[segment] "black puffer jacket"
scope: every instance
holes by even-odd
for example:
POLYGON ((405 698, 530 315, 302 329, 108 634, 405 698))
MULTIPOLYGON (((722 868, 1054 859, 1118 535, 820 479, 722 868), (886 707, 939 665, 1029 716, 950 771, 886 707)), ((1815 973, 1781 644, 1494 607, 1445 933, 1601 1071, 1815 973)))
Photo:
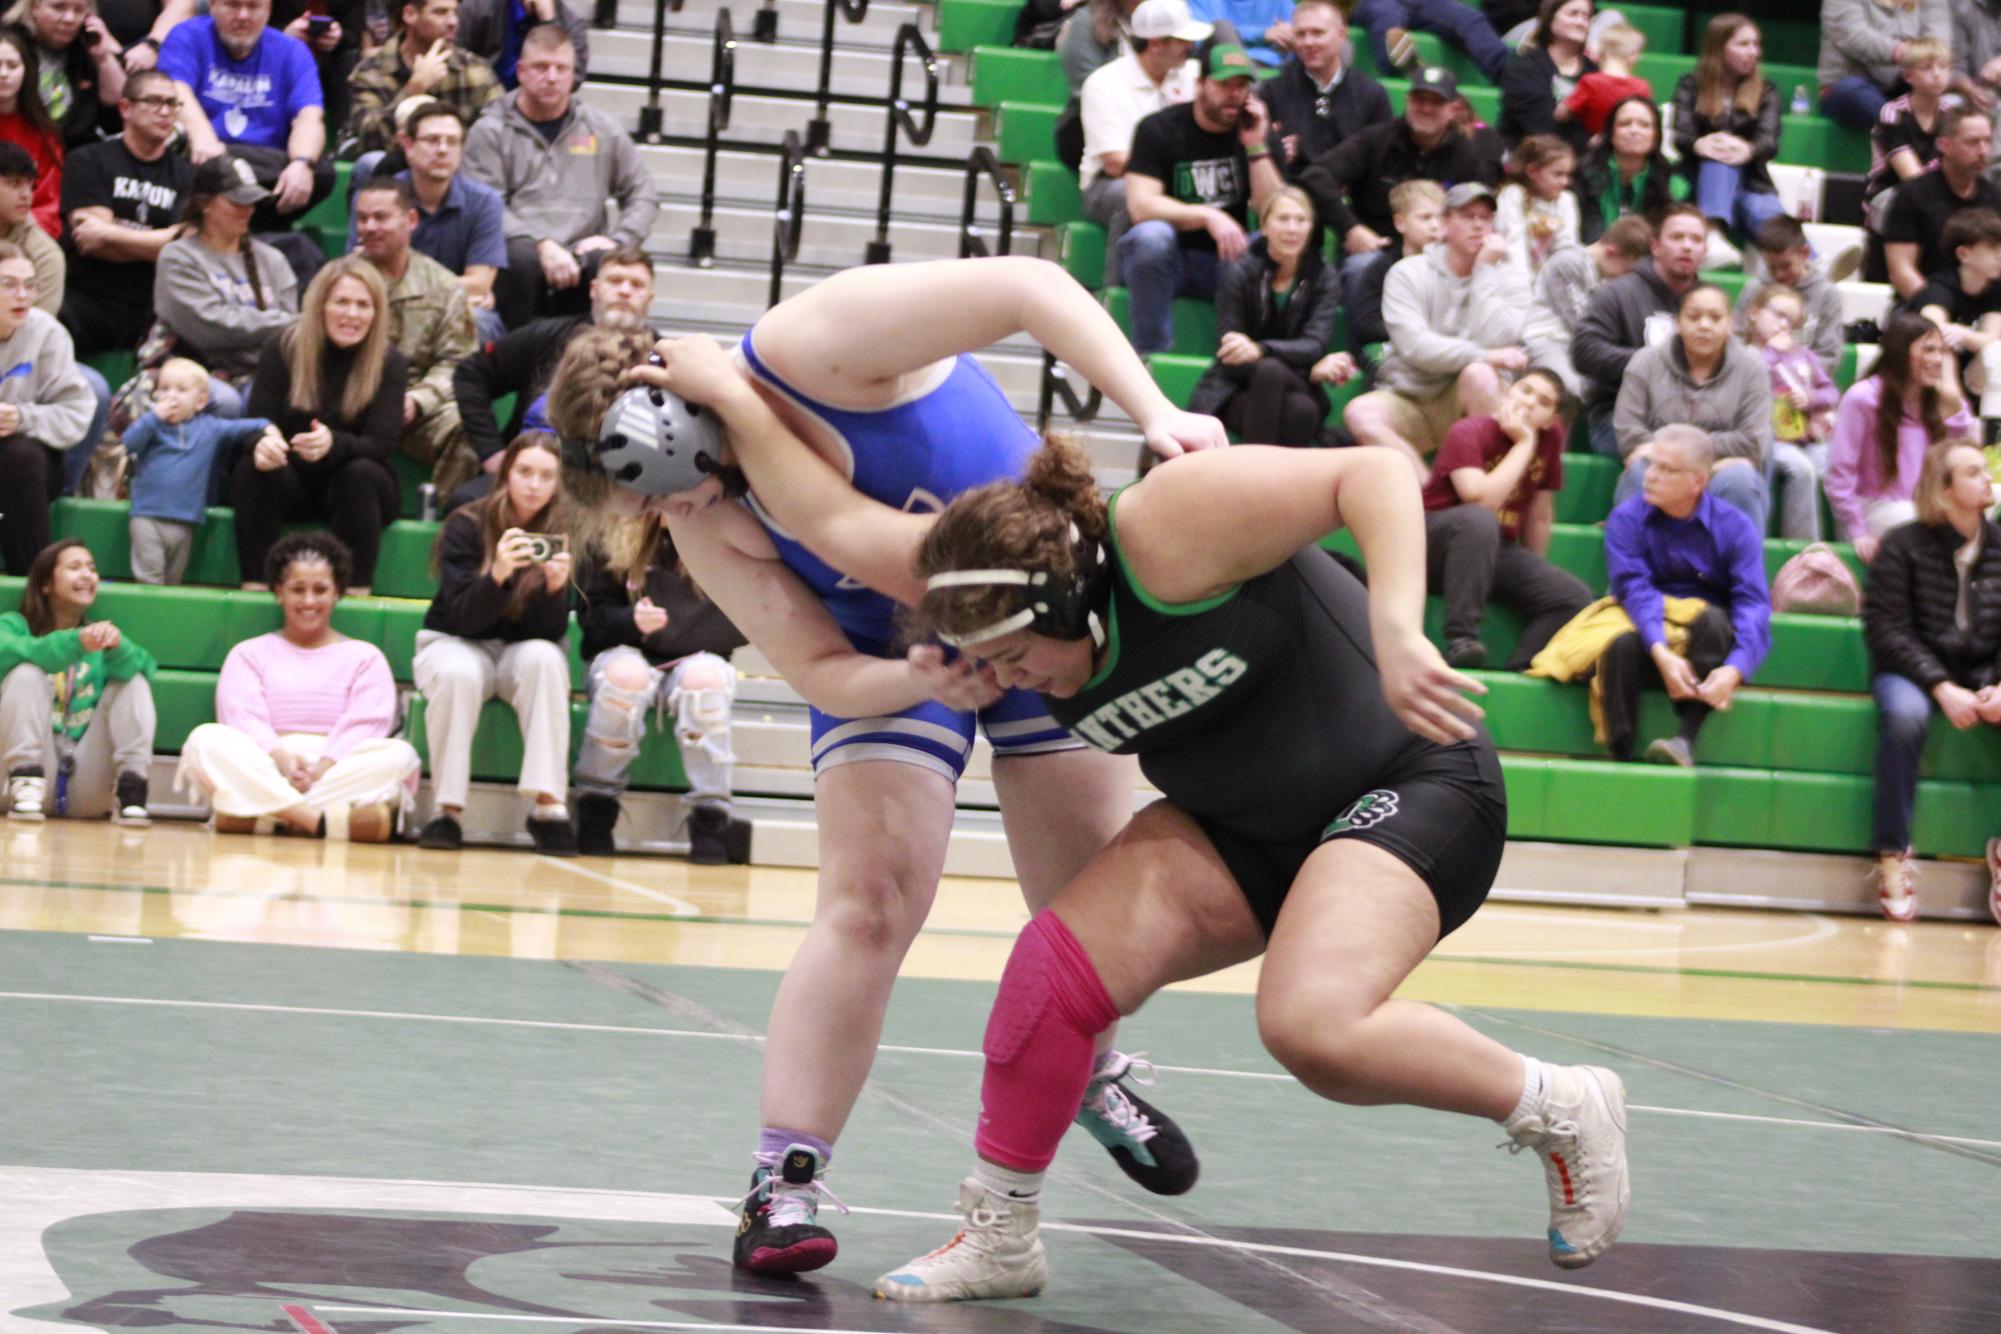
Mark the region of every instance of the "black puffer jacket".
POLYGON ((1965 543, 1951 525, 1904 524, 1884 536, 1868 576, 1863 608, 1863 625, 1873 670, 1903 675, 1928 692, 1947 679, 1974 691, 2001 681, 2001 526, 1985 521, 1980 555, 1971 572, 1969 628, 1962 631, 1955 622, 1960 580, 1954 556, 1965 543))
MULTIPOLYGON (((1338 271, 1326 264, 1318 247, 1310 247, 1302 254, 1291 298, 1282 312, 1276 309, 1270 282, 1276 266, 1268 257, 1267 238, 1259 236, 1242 257, 1221 272, 1215 301, 1218 336, 1237 331, 1259 342, 1267 356, 1275 356, 1304 376, 1327 351, 1338 313, 1341 292, 1338 271)), ((1216 361, 1206 370, 1191 393, 1189 411, 1215 415, 1247 385, 1254 363, 1234 367, 1216 361)), ((1328 406, 1324 389, 1315 386, 1324 413, 1328 406)))

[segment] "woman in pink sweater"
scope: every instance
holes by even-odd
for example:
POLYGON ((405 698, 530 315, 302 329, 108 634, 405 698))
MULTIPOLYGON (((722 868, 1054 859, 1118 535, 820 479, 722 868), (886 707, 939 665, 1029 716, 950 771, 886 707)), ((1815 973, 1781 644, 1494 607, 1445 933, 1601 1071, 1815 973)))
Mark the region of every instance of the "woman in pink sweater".
POLYGON ((179 781, 210 798, 217 832, 267 832, 280 823, 295 833, 383 843, 392 836, 398 814, 407 812, 418 782, 421 761, 408 742, 389 736, 396 719, 396 688, 387 660, 377 647, 339 634, 331 626, 331 613, 346 587, 351 558, 345 546, 325 532, 282 537, 270 550, 265 573, 283 611, 282 629, 235 645, 225 661, 217 690, 217 721, 197 727, 184 742, 179 781))
POLYGON ((1926 450, 1948 436, 1974 436, 1977 428, 1958 383, 1955 364, 1936 325, 1912 311, 1894 315, 1884 333, 1876 373, 1856 383, 1840 400, 1823 476, 1824 487, 1834 516, 1864 563, 1872 561, 1883 533, 1915 518, 1914 493, 1926 450))

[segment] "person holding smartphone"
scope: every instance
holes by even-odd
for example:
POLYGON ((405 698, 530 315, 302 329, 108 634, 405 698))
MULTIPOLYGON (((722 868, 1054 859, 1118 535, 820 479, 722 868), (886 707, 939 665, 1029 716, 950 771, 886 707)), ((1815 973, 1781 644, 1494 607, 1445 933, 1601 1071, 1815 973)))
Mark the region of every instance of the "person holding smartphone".
POLYGON ((469 790, 472 741, 485 700, 498 697, 515 710, 524 746, 518 789, 533 801, 526 823, 537 853, 574 857, 577 848, 565 800, 570 743, 568 632, 573 565, 567 534, 569 519, 560 484, 561 448, 555 435, 531 431, 516 437, 502 455, 494 492, 452 513, 441 528, 434 556, 440 586, 416 639, 413 677, 426 702, 425 726, 433 786, 434 815, 420 833, 420 847, 454 851, 463 845, 462 814, 469 790))

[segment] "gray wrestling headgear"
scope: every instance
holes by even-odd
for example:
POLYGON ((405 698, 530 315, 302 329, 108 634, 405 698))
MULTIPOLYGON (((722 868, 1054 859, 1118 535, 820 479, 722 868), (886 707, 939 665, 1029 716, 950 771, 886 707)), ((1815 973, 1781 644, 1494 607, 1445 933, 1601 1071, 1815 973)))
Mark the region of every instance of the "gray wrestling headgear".
POLYGON ((717 415, 662 388, 639 386, 621 393, 604 415, 595 454, 599 466, 615 483, 645 496, 668 496, 692 489, 720 469, 724 435, 717 415))

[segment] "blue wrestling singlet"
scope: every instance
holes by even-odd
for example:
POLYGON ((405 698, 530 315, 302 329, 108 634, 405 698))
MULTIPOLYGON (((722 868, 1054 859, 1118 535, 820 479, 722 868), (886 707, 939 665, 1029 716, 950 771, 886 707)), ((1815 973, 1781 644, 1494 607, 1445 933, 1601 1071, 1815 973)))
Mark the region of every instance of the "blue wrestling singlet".
MULTIPOLYGON (((798 393, 760 360, 753 346, 754 329, 739 345, 750 373, 824 429, 842 455, 835 463, 866 496, 907 512, 937 512, 957 494, 992 481, 1019 478, 1040 443, 988 373, 969 356, 957 356, 942 377, 912 397, 883 410, 859 411, 829 406, 798 393)), ((846 761, 882 759, 921 764, 956 780, 972 750, 973 716, 930 701, 891 717, 843 720, 812 710, 812 747, 815 772, 846 761)), ((896 632, 896 603, 838 573, 775 525, 751 497, 751 508, 772 538, 782 561, 819 596, 858 651, 890 657, 896 632)), ((977 717, 997 755, 1075 749, 1082 744, 1049 717, 1037 694, 1013 689, 977 717)))

